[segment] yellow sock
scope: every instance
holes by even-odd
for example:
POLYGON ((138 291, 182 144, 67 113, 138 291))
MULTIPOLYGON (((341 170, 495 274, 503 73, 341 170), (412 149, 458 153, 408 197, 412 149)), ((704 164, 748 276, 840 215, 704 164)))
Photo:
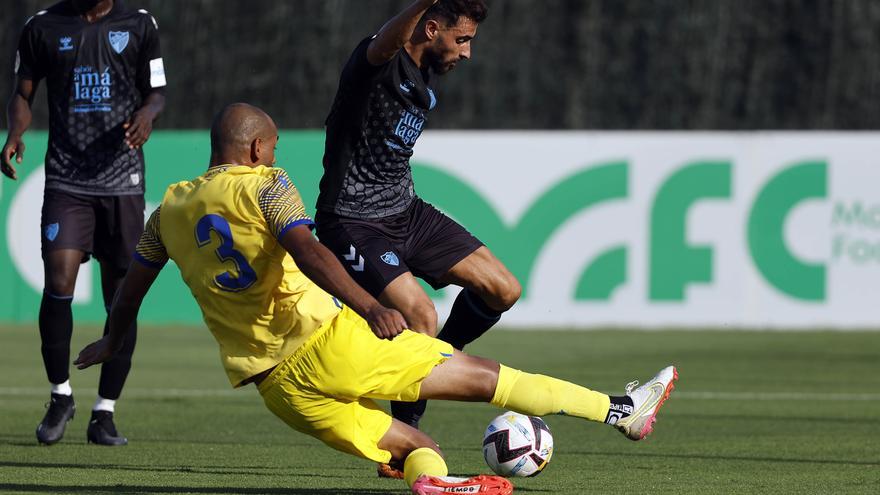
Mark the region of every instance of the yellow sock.
POLYGON ((498 407, 533 416, 542 416, 550 414, 559 414, 573 416, 604 423, 610 406, 609 396, 565 381, 546 376, 526 373, 501 365, 497 387, 491 403, 498 407))
POLYGON ((428 448, 419 448, 410 453, 406 458, 404 462, 404 477, 408 486, 411 488, 419 476, 426 475, 439 477, 448 475, 448 468, 443 458, 435 450, 428 448))

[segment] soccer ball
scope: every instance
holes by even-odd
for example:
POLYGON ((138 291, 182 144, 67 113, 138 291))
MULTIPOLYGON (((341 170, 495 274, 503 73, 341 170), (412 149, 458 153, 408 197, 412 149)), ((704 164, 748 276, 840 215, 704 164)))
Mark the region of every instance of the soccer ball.
POLYGON ((526 477, 535 476, 541 472, 550 461, 553 451, 553 439, 549 429, 542 419, 508 411, 492 420, 484 433, 483 446, 483 455, 488 465, 496 474, 507 477, 526 477))

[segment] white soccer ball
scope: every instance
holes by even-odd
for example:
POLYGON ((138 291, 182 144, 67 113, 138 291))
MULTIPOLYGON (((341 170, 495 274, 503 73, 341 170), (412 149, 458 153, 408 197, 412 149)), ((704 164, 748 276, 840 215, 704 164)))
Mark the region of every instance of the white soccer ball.
POLYGON ((507 477, 528 477, 537 475, 544 469, 551 459, 553 451, 553 439, 549 429, 542 419, 508 411, 492 420, 484 433, 483 446, 483 455, 488 465, 496 474, 507 477))

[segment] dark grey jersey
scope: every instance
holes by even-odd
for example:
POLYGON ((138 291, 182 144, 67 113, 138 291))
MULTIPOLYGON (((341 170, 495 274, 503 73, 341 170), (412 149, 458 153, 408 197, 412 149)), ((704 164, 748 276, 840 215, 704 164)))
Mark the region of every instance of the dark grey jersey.
POLYGON ((400 50, 390 62, 380 66, 372 66, 365 55, 372 37, 362 41, 355 49, 343 70, 335 100, 326 122, 326 135, 324 161, 324 174, 321 180, 317 208, 340 216, 365 219, 382 218, 404 211, 412 202, 415 194, 409 160, 413 153, 413 148, 424 127, 427 114, 437 104, 427 73, 422 72, 404 49, 400 50))
POLYGON ((130 150, 125 142, 123 125, 142 104, 143 100, 149 93, 165 86, 165 77, 155 20, 146 11, 129 9, 121 0, 117 0, 110 13, 91 25, 79 16, 68 1, 62 1, 30 19, 22 32, 16 62, 16 72, 19 77, 37 82, 46 78, 50 121, 49 140, 46 158, 46 188, 90 195, 144 194, 144 158, 141 150, 130 150))

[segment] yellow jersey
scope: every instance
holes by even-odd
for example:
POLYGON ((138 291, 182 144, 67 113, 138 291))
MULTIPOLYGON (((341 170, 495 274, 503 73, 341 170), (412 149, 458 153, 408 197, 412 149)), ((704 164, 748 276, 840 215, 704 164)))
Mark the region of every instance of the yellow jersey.
POLYGON ((306 277, 278 241, 288 229, 301 225, 313 226, 313 222, 306 214, 299 194, 284 170, 263 166, 222 166, 212 168, 201 177, 169 186, 159 207, 151 216, 134 254, 136 260, 150 267, 161 268, 170 258, 177 264, 183 279, 201 308, 205 322, 219 344, 222 363, 233 386, 238 387, 248 378, 274 366, 291 354, 319 327, 339 313, 341 304, 306 277))

